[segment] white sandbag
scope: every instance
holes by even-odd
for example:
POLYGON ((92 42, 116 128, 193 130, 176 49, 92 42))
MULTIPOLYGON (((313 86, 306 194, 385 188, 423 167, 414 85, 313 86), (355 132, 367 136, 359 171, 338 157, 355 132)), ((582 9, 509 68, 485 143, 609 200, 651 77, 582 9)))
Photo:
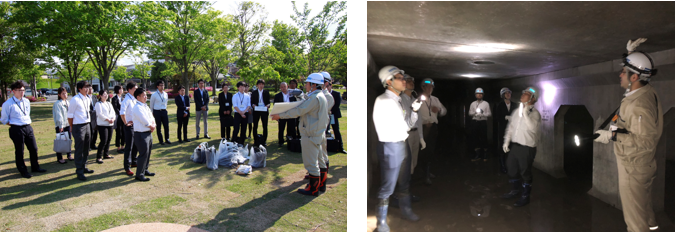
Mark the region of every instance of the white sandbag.
POLYGON ((259 147, 258 148, 254 147, 250 150, 250 157, 249 164, 254 168, 258 168, 265 167, 266 165, 266 159, 267 153, 266 149, 263 145, 259 145, 259 147))
POLYGON ((190 158, 193 162, 198 163, 204 163, 206 162, 206 158, 207 142, 202 142, 204 143, 200 143, 199 146, 194 149, 194 153, 193 154, 190 158))
POLYGON ((236 174, 243 175, 249 175, 252 171, 252 167, 249 165, 240 165, 236 171, 236 174))
POLYGON ((212 170, 216 170, 218 167, 218 160, 219 162, 217 155, 218 157, 217 151, 213 145, 206 150, 206 165, 208 169, 212 170))

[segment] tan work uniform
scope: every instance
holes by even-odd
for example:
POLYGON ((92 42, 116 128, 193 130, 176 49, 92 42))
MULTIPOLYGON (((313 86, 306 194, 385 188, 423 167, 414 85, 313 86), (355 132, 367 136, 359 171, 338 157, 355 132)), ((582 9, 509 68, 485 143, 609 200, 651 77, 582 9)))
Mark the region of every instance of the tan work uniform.
POLYGON ((622 100, 619 113, 615 123, 618 128, 628 130, 628 134, 617 133, 614 145, 614 151, 617 159, 619 182, 619 187, 624 217, 628 231, 649 231, 649 226, 657 226, 652 206, 651 193, 652 183, 656 175, 656 165, 655 154, 658 141, 662 133, 663 119, 663 111, 654 88, 648 84, 630 93, 622 100))
MULTIPOLYGON (((323 139, 322 140, 322 148, 323 158, 326 164, 330 161, 329 160, 327 149, 327 142, 326 135, 324 132, 322 135, 323 139)), ((329 91, 325 90, 322 91, 322 92, 327 102, 327 106, 328 111, 334 104, 334 99, 329 91)), ((328 119, 328 124, 329 122, 329 111, 326 115, 328 119)))
POLYGON ((301 136, 302 156, 305 167, 311 176, 320 176, 320 168, 326 168, 322 147, 323 141, 325 139, 324 134, 329 121, 327 105, 327 101, 321 90, 316 90, 308 96, 306 100, 298 106, 287 111, 279 114, 280 118, 289 119, 300 117, 299 129, 301 136))

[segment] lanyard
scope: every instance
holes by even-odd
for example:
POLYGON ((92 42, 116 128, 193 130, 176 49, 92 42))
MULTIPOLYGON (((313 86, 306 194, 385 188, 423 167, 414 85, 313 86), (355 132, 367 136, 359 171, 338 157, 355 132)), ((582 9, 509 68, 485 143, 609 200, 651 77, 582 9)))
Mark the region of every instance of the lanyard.
POLYGON ((164 97, 164 93, 162 94, 158 92, 160 91, 157 91, 157 93, 160 98, 163 104, 165 101, 166 100, 162 97, 164 97))
MULTIPOLYGON (((22 111, 24 117, 25 115, 26 117, 26 113, 24 107, 25 107, 25 103, 23 108, 22 106, 21 108, 21 105, 17 102, 16 97, 13 97, 13 100, 19 109, 22 111)), ((22 101, 21 101, 22 103, 24 102, 22 101)))
MULTIPOLYGON (((240 93, 238 94, 241 94, 241 98, 240 96, 241 101, 239 106, 242 106, 244 98, 244 94, 240 93)), ((241 111, 243 111, 242 108, 241 111)))

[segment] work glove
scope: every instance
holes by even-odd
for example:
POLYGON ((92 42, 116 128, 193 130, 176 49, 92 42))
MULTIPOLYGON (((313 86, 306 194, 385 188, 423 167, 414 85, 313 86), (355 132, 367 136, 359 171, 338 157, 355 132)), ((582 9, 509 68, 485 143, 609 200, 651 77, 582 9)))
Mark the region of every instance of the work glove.
POLYGON ((510 151, 509 146, 509 144, 508 143, 504 143, 503 146, 503 150, 506 154, 507 153, 510 151))
POLYGON ((594 141, 597 142, 605 144, 609 143, 610 140, 612 136, 612 132, 608 130, 597 130, 594 135, 599 135, 598 137, 594 138, 594 141))
POLYGON ((413 111, 417 112, 420 108, 422 104, 422 102, 420 101, 414 101, 411 106, 413 110, 413 111))
POLYGON ((639 45, 647 40, 646 38, 638 38, 638 39, 634 41, 630 40, 628 41, 627 46, 627 50, 629 54, 633 52, 639 45))
POLYGON ((420 138, 421 151, 422 149, 423 151, 426 147, 426 144, 423 138, 420 138))

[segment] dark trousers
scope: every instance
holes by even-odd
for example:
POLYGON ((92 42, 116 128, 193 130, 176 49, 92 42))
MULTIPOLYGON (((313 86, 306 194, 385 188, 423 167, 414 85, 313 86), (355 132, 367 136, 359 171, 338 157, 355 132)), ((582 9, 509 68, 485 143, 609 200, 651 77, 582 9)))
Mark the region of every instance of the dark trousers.
POLYGON ((409 196, 409 187, 411 159, 409 151, 409 147, 406 141, 402 141, 400 142, 379 142, 377 149, 377 153, 381 169, 381 178, 382 180, 380 188, 378 192, 378 198, 383 199, 395 194, 399 197, 409 196))
POLYGON ((481 148, 486 149, 487 147, 487 122, 486 120, 480 121, 472 120, 470 121, 472 133, 472 138, 471 142, 474 147, 472 148, 481 148))
MULTIPOLYGON (((63 132, 67 132, 69 138, 72 138, 72 136, 70 132, 70 126, 68 126, 63 129, 63 132)), ((57 160, 63 160, 62 153, 56 153, 57 160)), ((60 133, 60 128, 56 127, 55 128, 56 133, 60 133)), ((72 153, 67 153, 67 156, 70 157, 70 154, 72 153)))
POLYGON ((283 144, 285 141, 285 136, 295 136, 294 127, 295 129, 295 119, 281 119, 277 122, 279 122, 279 132, 278 134, 279 144, 283 144), (284 136, 285 127, 287 127, 287 134, 284 136))
POLYGON ((339 121, 339 118, 335 118, 334 124, 331 124, 331 118, 330 116, 330 121, 328 127, 328 132, 329 130, 330 124, 334 133, 334 137, 336 141, 337 139, 340 143, 344 143, 343 142, 341 134, 338 119, 339 121))
POLYGON ((139 156, 137 161, 137 165, 136 176, 139 176, 143 174, 147 171, 149 163, 152 146, 153 142, 151 132, 147 131, 148 132, 134 132, 134 143, 137 147, 139 151, 139 156))
POLYGON ((125 140, 126 138, 125 145, 124 153, 125 155, 123 161, 124 170, 125 169, 129 169, 132 163, 136 164, 137 160, 138 147, 134 144, 134 135, 133 126, 125 126, 125 140))
POLYGON ((242 118, 240 114, 236 113, 234 117, 234 128, 233 133, 232 140, 237 142, 241 144, 244 144, 244 142, 246 134, 246 126, 248 121, 247 116, 248 118, 249 113, 245 113, 245 118, 242 118), (240 133, 240 137, 237 137, 239 131, 240 133), (241 133, 240 131, 241 126, 242 127, 242 131, 241 133))
POLYGON ((435 156, 435 151, 438 132, 437 125, 438 124, 432 123, 423 125, 423 132, 424 140, 426 144, 426 148, 418 154, 418 165, 423 165, 422 168, 426 170, 430 168, 430 163, 434 160, 435 156))
POLYGON ((184 140, 187 140, 187 126, 190 115, 188 115, 185 117, 183 116, 184 112, 178 112, 177 115, 177 124, 178 122, 177 134, 178 140, 183 140, 181 139, 182 133, 182 128, 183 130, 183 136, 184 140))
POLYGON ((300 118, 301 117, 299 117, 295 119, 295 123, 294 125, 295 129, 295 133, 297 137, 301 137, 299 128, 300 118))
POLYGON ((84 175, 84 170, 86 167, 87 158, 89 154, 90 141, 92 137, 91 128, 91 124, 85 123, 86 124, 73 125, 73 131, 72 131, 75 144, 75 156, 76 174, 84 175))
POLYGON ((496 149, 495 149, 500 158, 500 165, 502 168, 506 168, 506 159, 508 154, 503 151, 504 136, 507 125, 505 125, 499 124, 497 130, 497 136, 498 134, 496 149))
POLYGON ((536 147, 530 147, 522 145, 515 143, 511 143, 506 163, 509 177, 511 179, 518 179, 522 178, 524 183, 532 184, 532 165, 536 155, 536 147))
POLYGON ((36 170, 40 168, 38 161, 37 146, 33 132, 33 128, 29 125, 20 126, 16 126, 12 125, 9 130, 9 135, 14 144, 15 150, 15 160, 17 168, 21 174, 26 174, 28 171, 24 161, 24 144, 29 152, 30 157, 30 161, 32 170, 36 170))
POLYGON ((233 116, 223 114, 223 111, 220 111, 220 122, 221 134, 221 138, 225 138, 229 139, 230 137, 231 130, 231 126, 233 123, 233 116))
POLYGON ((169 138, 168 115, 166 110, 153 110, 153 114, 155 121, 157 125, 157 129, 154 129, 157 133, 158 140, 161 144, 165 138, 164 142, 165 141, 169 140, 169 138), (163 139, 162 131, 163 126, 164 128, 165 137, 163 139))
POLYGON ((254 123, 253 131, 255 137, 257 133, 258 135, 258 124, 261 118, 261 122, 263 127, 263 133, 264 141, 266 141, 268 133, 268 119, 269 113, 267 112, 254 111, 253 115, 254 119, 253 123, 254 123))
POLYGON ((115 133, 116 137, 115 144, 116 148, 119 147, 123 146, 125 145, 124 128, 125 127, 121 117, 119 115, 116 120, 117 120, 116 124, 115 133))
POLYGON ((108 153, 110 145, 110 141, 112 137, 113 130, 113 126, 98 126, 98 130, 99 134, 100 142, 98 146, 97 153, 97 159, 101 159, 103 154, 103 157, 108 157, 109 155, 108 153))
POLYGON ((96 142, 97 140, 97 134, 98 130, 96 126, 96 114, 92 114, 93 111, 91 111, 90 116, 94 116, 91 118, 90 119, 94 122, 90 122, 90 128, 91 138, 90 143, 89 145, 91 149, 97 148, 96 142))

